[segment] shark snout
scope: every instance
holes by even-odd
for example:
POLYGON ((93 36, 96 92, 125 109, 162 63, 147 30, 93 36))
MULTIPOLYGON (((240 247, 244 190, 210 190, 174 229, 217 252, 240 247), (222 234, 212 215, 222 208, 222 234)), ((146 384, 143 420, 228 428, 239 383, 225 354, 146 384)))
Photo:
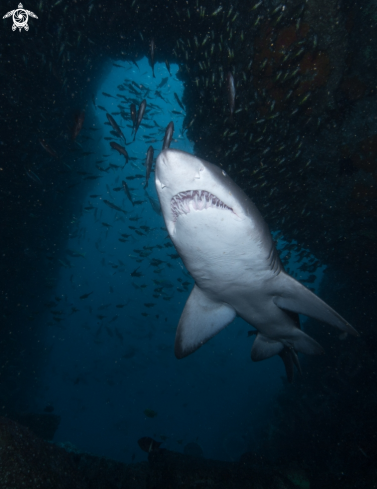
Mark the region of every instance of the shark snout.
POLYGON ((164 154, 163 155, 164 151, 162 151, 158 157, 156 161, 155 168, 155 179, 156 185, 160 184, 163 189, 164 186, 162 180, 163 180, 164 168, 166 168, 166 158, 164 154))
POLYGON ((162 188, 167 187, 170 181, 170 186, 174 178, 175 172, 176 168, 175 168, 173 159, 171 153, 169 157, 169 153, 173 152, 168 149, 162 150, 158 157, 156 161, 155 170, 155 176, 156 184, 160 184, 162 188))

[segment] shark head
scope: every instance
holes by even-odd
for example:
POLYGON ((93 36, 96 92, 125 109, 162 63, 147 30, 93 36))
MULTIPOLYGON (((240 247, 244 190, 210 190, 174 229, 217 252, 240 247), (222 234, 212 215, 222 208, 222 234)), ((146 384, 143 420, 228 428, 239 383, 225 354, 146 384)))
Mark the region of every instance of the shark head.
POLYGON ((176 222, 181 215, 209 209, 220 211, 227 211, 226 215, 229 219, 244 220, 248 214, 248 206, 249 200, 245 193, 230 179, 226 172, 215 165, 182 151, 168 149, 162 151, 156 160, 155 178, 156 186, 167 227, 170 234, 174 234, 176 222))
POLYGON ((301 330, 298 314, 303 314, 335 326, 345 332, 358 335, 350 324, 313 293, 286 273, 280 261, 268 228, 257 208, 236 183, 219 167, 182 151, 167 149, 161 152, 156 161, 155 174, 156 187, 167 229, 180 257, 195 281, 194 287, 187 301, 178 325, 175 346, 176 358, 182 358, 192 353, 233 321, 237 314, 256 329, 256 335, 251 354, 252 360, 259 361, 278 354, 285 364, 288 376, 292 377, 293 365, 299 368, 296 352, 319 354, 323 352, 319 344, 301 330))

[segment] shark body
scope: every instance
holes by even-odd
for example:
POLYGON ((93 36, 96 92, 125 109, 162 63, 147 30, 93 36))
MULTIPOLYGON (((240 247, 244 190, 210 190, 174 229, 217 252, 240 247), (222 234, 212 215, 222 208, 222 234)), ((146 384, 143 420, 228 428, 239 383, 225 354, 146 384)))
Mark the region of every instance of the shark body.
POLYGON ((175 354, 177 358, 182 358, 192 353, 234 320, 238 315, 257 330, 251 353, 252 360, 259 361, 279 354, 284 362, 289 380, 293 374, 293 365, 299 366, 296 351, 308 354, 320 354, 324 351, 316 341, 301 330, 298 313, 309 316, 334 326, 345 332, 356 335, 356 330, 336 312, 308 289, 286 273, 280 260, 268 227, 257 208, 237 184, 219 167, 182 151, 167 149, 161 152, 156 162, 155 179, 158 196, 168 232, 183 262, 195 281, 195 285, 186 303, 179 322, 175 342, 175 354))

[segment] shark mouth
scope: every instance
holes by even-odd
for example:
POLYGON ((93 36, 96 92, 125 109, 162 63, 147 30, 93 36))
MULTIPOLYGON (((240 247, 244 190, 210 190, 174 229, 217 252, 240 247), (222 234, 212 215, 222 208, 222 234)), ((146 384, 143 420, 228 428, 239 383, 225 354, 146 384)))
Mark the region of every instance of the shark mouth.
POLYGON ((171 208, 173 215, 173 220, 175 223, 179 215, 190 213, 190 203, 193 210, 201 210, 209 208, 226 209, 233 212, 233 209, 228 206, 217 197, 209 192, 204 190, 190 190, 188 191, 180 192, 172 197, 171 202, 171 208))

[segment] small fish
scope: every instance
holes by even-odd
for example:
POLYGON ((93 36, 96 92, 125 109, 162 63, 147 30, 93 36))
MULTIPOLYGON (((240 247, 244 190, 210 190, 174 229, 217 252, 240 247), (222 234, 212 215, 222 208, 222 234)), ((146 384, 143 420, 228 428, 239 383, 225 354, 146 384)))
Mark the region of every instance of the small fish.
POLYGON ((162 99, 165 103, 167 103, 165 99, 162 97, 161 92, 160 93, 157 89, 155 92, 156 96, 157 96, 162 99))
MULTIPOLYGON (((159 414, 155 411, 151 409, 145 409, 144 412, 145 415, 150 418, 153 418, 159 414)), ((143 314, 146 315, 146 313, 143 314)))
POLYGON ((105 92, 102 92, 103 95, 107 97, 114 98, 115 98, 115 97, 105 92))
POLYGON ((115 142, 110 142, 110 146, 114 149, 118 151, 121 155, 125 156, 126 162, 125 164, 128 163, 129 159, 129 156, 125 148, 121 146, 115 142))
POLYGON ((69 256, 74 257, 80 257, 85 258, 86 253, 82 253, 78 251, 74 250, 67 249, 66 252, 69 256))
POLYGON ((305 103, 311 95, 311 92, 308 92, 299 102, 298 104, 301 105, 305 103))
POLYGON ((139 84, 134 81, 131 82, 131 83, 140 90, 142 89, 146 90, 146 88, 141 84, 139 84))
POLYGON ((154 68, 154 63, 155 45, 153 37, 150 44, 150 45, 151 63, 153 76, 155 79, 154 68))
POLYGON ((166 58, 165 60, 165 64, 170 76, 171 76, 170 68, 170 64, 168 60, 166 58))
POLYGON ((123 179, 122 181, 122 185, 125 192, 125 193, 132 204, 134 207, 134 205, 131 194, 128 187, 126 182, 123 179))
POLYGON ((128 87, 130 91, 134 94, 139 96, 140 94, 140 92, 136 91, 130 83, 128 86, 128 87))
POLYGON ((140 272, 136 271, 140 268, 140 266, 136 268, 130 275, 133 277, 141 277, 143 276, 140 272))
POLYGON ((146 182, 144 188, 144 189, 148 186, 148 182, 152 167, 153 163, 154 148, 151 146, 150 145, 147 152, 146 163, 146 182))
POLYGON ((109 122, 118 136, 122 138, 126 144, 126 139, 122 132, 120 128, 114 119, 110 114, 106 113, 107 118, 109 122))
POLYGON ((185 110, 185 109, 177 94, 174 91, 174 96, 178 103, 180 107, 184 110, 185 110))
POLYGON ((133 102, 130 106, 131 119, 133 123, 133 130, 135 129, 136 123, 136 107, 134 103, 133 102))
POLYGON ((144 99, 141 103, 139 107, 137 118, 135 126, 134 141, 135 141, 137 131, 143 118, 144 113, 146 108, 146 100, 144 99))
POLYGON ((159 215, 163 214, 162 213, 160 204, 158 200, 154 199, 145 191, 145 193, 151 205, 153 210, 159 215))
POLYGON ((39 141, 41 145, 45 150, 47 152, 52 156, 55 158, 59 158, 59 157, 55 150, 51 148, 51 147, 44 139, 40 138, 39 141))
POLYGON ((174 123, 171 121, 168 125, 166 129, 164 138, 163 142, 163 146, 162 149, 169 149, 171 141, 173 136, 174 130, 174 123))
POLYGON ((259 1, 259 2, 254 5, 251 9, 251 11, 255 10, 262 4, 262 0, 259 1))
POLYGON ((224 8, 221 6, 219 7, 210 15, 215 16, 224 8))
POLYGON ((107 205, 113 209, 124 213, 125 214, 127 214, 127 212, 114 204, 105 199, 102 201, 107 205))
POLYGON ((92 290, 92 292, 85 294, 84 294, 78 298, 82 299, 85 299, 89 297, 93 292, 92 290))
POLYGON ((227 78, 228 86, 228 96, 229 104, 231 119, 231 121, 233 116, 235 105, 235 95, 236 97, 235 85, 233 76, 231 72, 228 72, 227 78))
POLYGON ((164 78, 163 78, 159 85, 158 84, 157 88, 161 88, 162 87, 167 83, 168 79, 168 77, 164 78))
POLYGON ((42 185, 42 182, 38 176, 31 170, 26 170, 26 175, 32 180, 36 183, 42 185))

